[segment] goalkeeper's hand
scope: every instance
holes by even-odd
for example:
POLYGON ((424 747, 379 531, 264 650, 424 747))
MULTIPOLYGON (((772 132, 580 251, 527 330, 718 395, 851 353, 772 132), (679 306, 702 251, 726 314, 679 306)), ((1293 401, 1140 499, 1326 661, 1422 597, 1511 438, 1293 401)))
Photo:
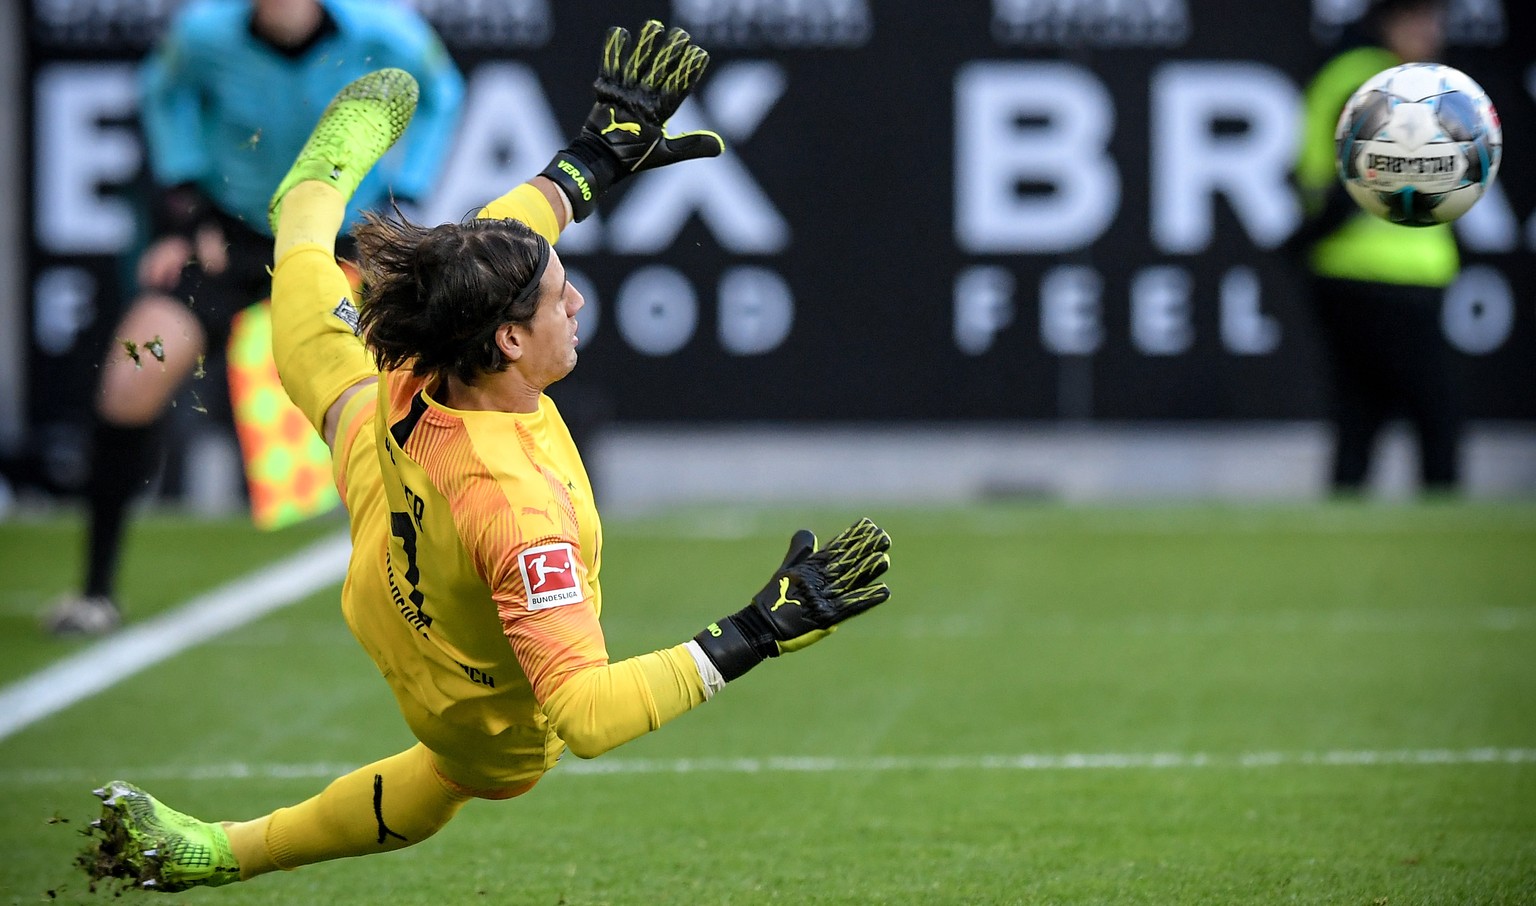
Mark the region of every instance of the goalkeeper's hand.
POLYGON ((728 682, 743 674, 764 659, 799 650, 829 635, 838 624, 889 599, 889 588, 878 580, 889 566, 890 537, 869 519, 862 519, 833 538, 825 547, 816 550, 816 538, 810 531, 801 530, 792 537, 787 557, 767 585, 741 610, 707 627, 694 639, 728 682))
POLYGON ((627 29, 610 27, 605 40, 599 73, 594 85, 597 101, 576 138, 556 156, 541 174, 555 182, 570 200, 576 222, 587 218, 605 192, 630 174, 690 159, 719 156, 724 150, 724 142, 715 132, 699 131, 672 136, 665 133, 664 125, 699 81, 710 55, 692 42, 689 34, 676 26, 664 32, 662 23, 650 19, 633 42, 627 29))

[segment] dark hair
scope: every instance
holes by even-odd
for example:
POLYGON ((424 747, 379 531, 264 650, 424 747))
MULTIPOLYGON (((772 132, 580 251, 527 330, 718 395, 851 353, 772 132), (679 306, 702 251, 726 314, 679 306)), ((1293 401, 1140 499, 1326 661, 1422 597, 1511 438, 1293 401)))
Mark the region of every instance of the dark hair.
POLYGON ((359 329, 381 370, 409 367, 415 375, 453 375, 468 383, 483 374, 504 371, 509 365, 495 341, 496 330, 505 323, 529 324, 537 308, 538 294, 528 283, 542 276, 540 261, 548 256, 546 241, 519 220, 475 219, 428 228, 411 222, 397 209, 390 214, 367 212, 352 232, 358 246, 363 287, 359 329))

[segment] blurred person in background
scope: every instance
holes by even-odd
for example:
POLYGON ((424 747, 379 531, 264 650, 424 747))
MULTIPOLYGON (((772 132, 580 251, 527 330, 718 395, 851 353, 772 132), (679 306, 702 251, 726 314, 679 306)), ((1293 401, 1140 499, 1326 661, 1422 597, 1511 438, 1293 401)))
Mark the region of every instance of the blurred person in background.
POLYGON ((1405 62, 1434 61, 1444 49, 1446 0, 1375 0, 1346 43, 1353 44, 1324 65, 1306 90, 1304 136, 1296 173, 1307 219, 1288 245, 1309 273, 1311 298, 1322 333, 1330 381, 1333 442, 1330 482, 1335 492, 1356 493, 1363 488, 1375 444, 1390 417, 1407 417, 1417 438, 1422 487, 1426 492, 1453 493, 1459 481, 1460 442, 1466 419, 1455 376, 1457 363, 1439 325, 1444 289, 1456 278, 1461 264, 1451 226, 1410 227, 1393 224, 1363 211, 1349 199, 1336 174, 1334 131, 1345 102, 1372 75, 1405 62))
POLYGON ((85 573, 81 591, 60 601, 42 617, 45 630, 57 635, 101 634, 118 628, 123 618, 115 584, 128 507, 150 482, 161 458, 165 417, 175 395, 207 354, 224 349, 236 313, 269 295, 271 242, 266 203, 306 139, 322 109, 339 88, 368 71, 390 65, 410 72, 422 87, 418 114, 400 146, 359 188, 347 211, 347 223, 392 197, 404 203, 423 198, 436 182, 456 127, 464 80, 429 25, 410 8, 380 0, 192 0, 177 13, 163 39, 141 67, 141 115, 154 190, 150 213, 152 238, 137 262, 137 293, 116 327, 104 360, 93 412, 85 573))

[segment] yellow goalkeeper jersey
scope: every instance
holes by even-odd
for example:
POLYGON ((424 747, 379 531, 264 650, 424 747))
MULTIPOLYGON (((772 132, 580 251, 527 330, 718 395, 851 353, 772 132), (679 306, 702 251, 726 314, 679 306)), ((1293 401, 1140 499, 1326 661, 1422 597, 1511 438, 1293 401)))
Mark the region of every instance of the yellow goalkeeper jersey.
MULTIPOLYGON (((491 786, 531 780, 551 767, 566 743, 579 755, 591 756, 658 727, 706 698, 698 666, 683 644, 610 664, 600 623, 602 530, 583 462, 553 401, 542 395, 535 413, 455 410, 434 400, 429 379, 393 370, 380 375, 376 394, 357 394, 342 413, 335 445, 335 477, 351 518, 353 553, 343 593, 343 610, 354 634, 389 681, 411 730, 470 786, 491 786)), ((487 207, 488 216, 518 216, 549 237, 557 233, 548 210, 507 203, 514 193, 487 207)))
MULTIPOLYGON (((558 411, 546 396, 534 414, 450 410, 433 401, 422 380, 396 371, 381 376, 374 417, 356 421, 374 437, 346 437, 347 468, 340 476, 352 516, 354 552, 342 601, 348 622, 398 693, 432 716, 473 737, 495 737, 497 750, 517 757, 534 773, 551 767, 562 745, 540 706, 572 672, 608 663, 600 624, 600 526, 587 475, 558 411)), ((452 752, 465 746, 454 739, 422 739, 430 746, 452 752)))

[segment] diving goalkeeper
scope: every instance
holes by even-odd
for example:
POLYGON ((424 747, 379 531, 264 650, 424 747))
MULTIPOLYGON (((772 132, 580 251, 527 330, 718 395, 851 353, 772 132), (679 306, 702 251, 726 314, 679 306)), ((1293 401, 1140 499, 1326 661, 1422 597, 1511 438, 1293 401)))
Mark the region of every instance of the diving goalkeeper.
POLYGON ((581 758, 598 755, 679 717, 766 659, 805 647, 887 598, 888 535, 864 519, 820 546, 808 530, 794 533, 786 559, 748 604, 674 647, 610 663, 601 626, 601 528, 581 458, 545 389, 574 368, 581 297, 552 246, 565 224, 588 216, 606 191, 632 173, 721 153, 724 144, 711 132, 666 136, 663 125, 699 80, 709 58, 683 31, 652 21, 635 37, 616 27, 606 35, 593 109, 576 137, 541 174, 488 204, 474 220, 428 228, 394 215, 371 215, 354 230, 367 295, 359 308, 332 251, 347 201, 364 175, 404 130, 415 106, 416 84, 403 70, 379 70, 353 82, 335 97, 270 204, 274 233, 273 340, 276 363, 287 392, 332 447, 335 479, 349 512, 353 550, 341 601, 348 625, 382 672, 418 745, 339 778, 313 798, 250 821, 207 823, 178 813, 129 783, 114 780, 96 793, 105 801, 86 863, 94 874, 161 891, 223 885, 326 860, 400 849, 432 836, 470 799, 509 799, 530 790, 566 747, 581 758))

